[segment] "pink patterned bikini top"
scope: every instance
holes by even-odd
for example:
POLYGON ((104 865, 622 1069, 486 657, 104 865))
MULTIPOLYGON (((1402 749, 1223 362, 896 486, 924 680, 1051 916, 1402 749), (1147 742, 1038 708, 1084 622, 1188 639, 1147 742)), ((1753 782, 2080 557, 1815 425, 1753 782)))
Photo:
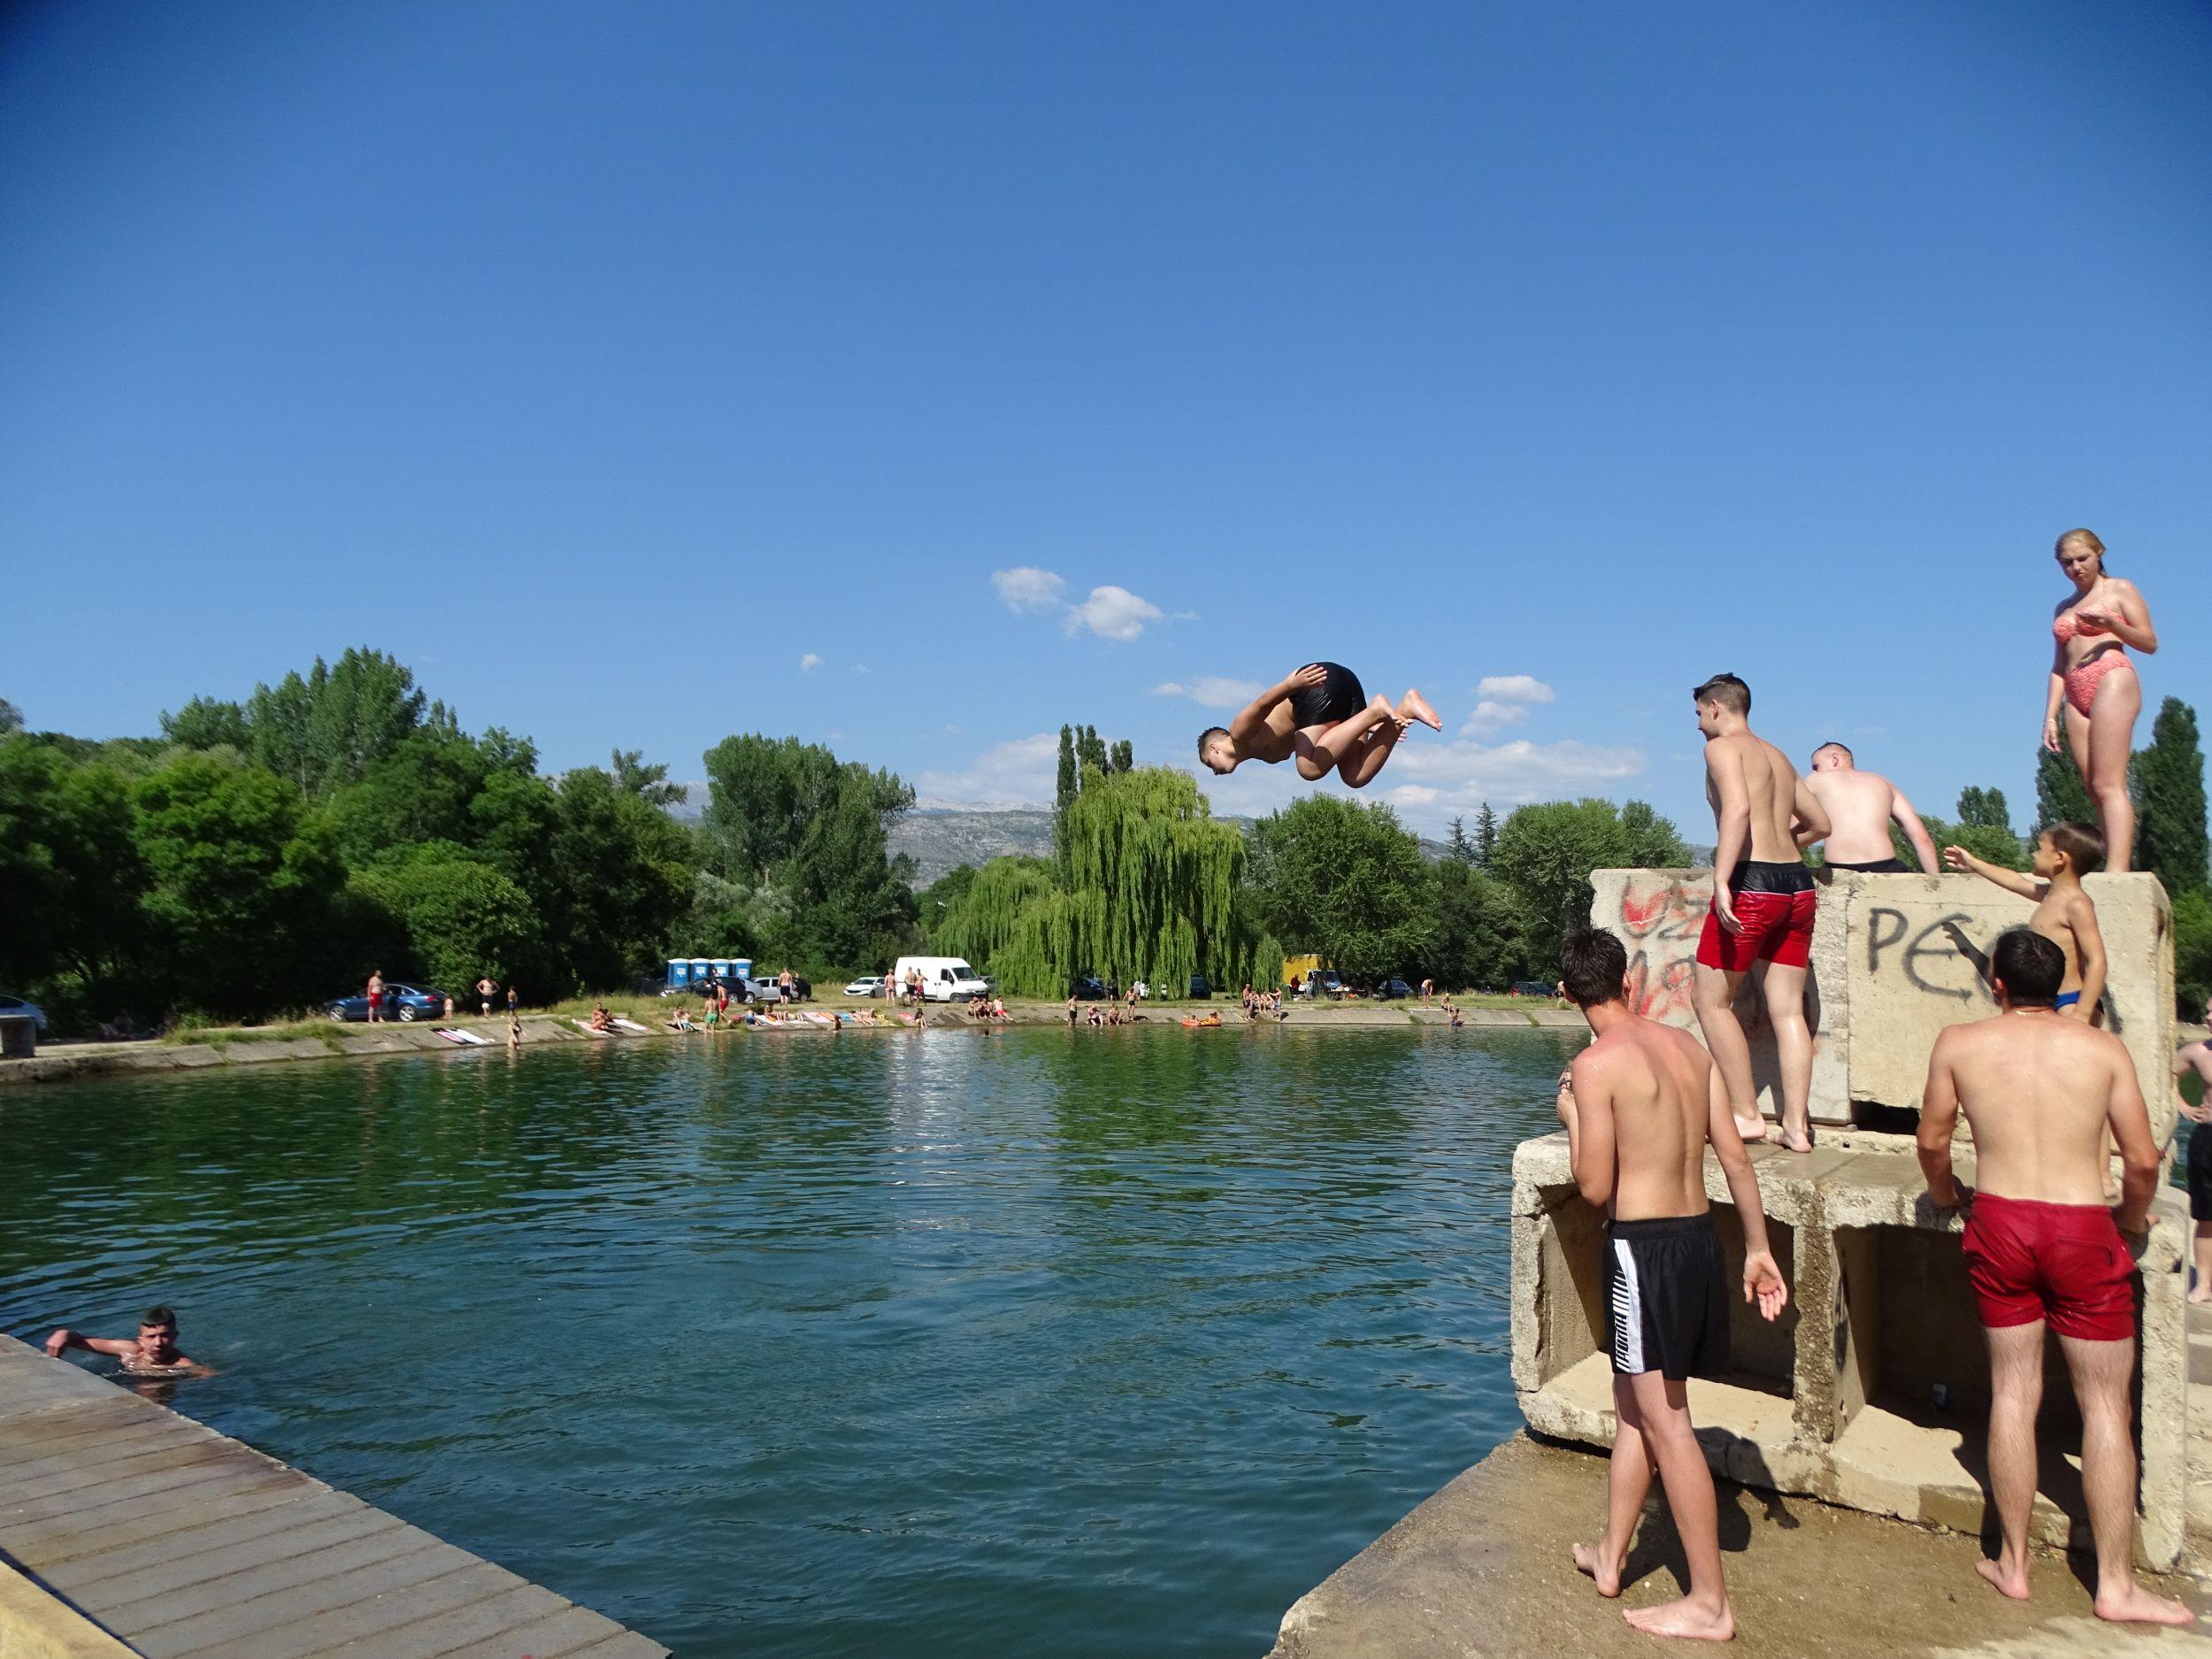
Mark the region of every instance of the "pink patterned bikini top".
POLYGON ((2070 641, 2078 634, 2084 636, 2108 634, 2111 630, 2100 625, 2086 623, 2078 623, 2074 613, 2069 612, 2055 618, 2051 627, 2055 637, 2061 643, 2070 641))

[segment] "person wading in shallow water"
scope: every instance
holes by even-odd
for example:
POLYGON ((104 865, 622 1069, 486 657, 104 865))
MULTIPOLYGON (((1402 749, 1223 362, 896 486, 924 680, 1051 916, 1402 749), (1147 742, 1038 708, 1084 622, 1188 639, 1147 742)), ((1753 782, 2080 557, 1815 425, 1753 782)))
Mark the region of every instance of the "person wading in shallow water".
POLYGON ((2000 1014, 1940 1032, 1932 1050, 1917 1136, 1919 1158, 1934 1205, 1967 1213, 1962 1248, 1990 1353, 1992 1395, 1987 1432, 1989 1484, 2001 1537, 1998 1557, 1976 1563, 1981 1577, 2009 1599, 2029 1599, 2027 1533, 2039 1476, 2035 1426, 2043 1390, 2046 1325, 2058 1338, 2083 1418, 2082 1483, 2099 1566, 2093 1609, 2103 1620, 2186 1625, 2194 1617, 2180 1601, 2152 1595, 2132 1578, 2137 1470, 2131 1400, 2136 1333, 2133 1271, 2162 1166, 2131 1058, 2118 1039, 2054 1007, 2067 964, 2057 943, 2024 927, 2003 933, 1991 950, 1991 977, 2000 1014), (1962 1110, 1972 1130, 1978 1189, 1964 1188, 1953 1173, 1951 1142, 1962 1110), (2124 1158, 2122 1202, 2109 1210, 2104 1201, 2108 1129, 2124 1158))
POLYGON ((1656 1471, 1689 1566, 1689 1594, 1671 1604, 1625 1610, 1626 1622, 1647 1633, 1725 1640, 1735 1633, 1720 1557, 1715 1486, 1688 1414, 1686 1379, 1724 1371, 1729 1355, 1728 1277, 1704 1187, 1704 1148, 1714 1148, 1745 1234, 1742 1296, 1771 1323, 1788 1302, 1787 1288, 1768 1244, 1758 1181, 1724 1099, 1711 1087, 1711 1061, 1689 1034, 1636 1015, 1628 1004, 1626 950, 1612 933, 1589 929, 1570 934, 1561 946, 1562 987, 1584 1015, 1595 1038, 1561 1077, 1555 1109, 1569 1134, 1572 1171, 1583 1199, 1605 1210, 1604 1301, 1617 1429, 1609 1470, 1608 1523, 1595 1547, 1574 1546, 1573 1562, 1609 1599, 1620 1594, 1623 1566, 1656 1471))
POLYGON ((66 1327, 55 1330, 45 1341, 45 1353, 58 1359, 67 1349, 79 1348, 116 1357, 124 1371, 134 1375, 214 1375, 212 1371, 185 1356, 177 1347, 178 1324, 174 1311, 165 1306, 150 1308, 141 1321, 135 1340, 89 1337, 66 1327))

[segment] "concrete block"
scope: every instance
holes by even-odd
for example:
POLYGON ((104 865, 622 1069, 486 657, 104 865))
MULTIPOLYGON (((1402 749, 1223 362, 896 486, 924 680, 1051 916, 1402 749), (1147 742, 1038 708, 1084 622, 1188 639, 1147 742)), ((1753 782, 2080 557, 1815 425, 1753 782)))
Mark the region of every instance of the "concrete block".
MULTIPOLYGON (((1908 1141, 1860 1133, 1854 1145, 1794 1156, 1766 1145, 1751 1148, 1771 1240, 1793 1289, 1791 1313, 1772 1327, 1732 1300, 1734 1368, 1725 1379, 1693 1380, 1690 1404, 1715 1471, 1744 1483, 1972 1533, 1983 1527, 1985 1492, 1979 1478, 1988 1400, 1987 1357, 1957 1238, 1961 1223, 1930 1206, 1908 1141)), ((1523 1142, 1514 1164, 1512 1376, 1529 1426, 1560 1439, 1603 1447, 1615 1429, 1599 1283, 1603 1219, 1574 1190, 1563 1133, 1523 1142)), ((2139 1343, 2140 1555, 2148 1566, 2170 1568, 2181 1552, 2187 1493, 2185 1394, 2190 1362, 2183 1266, 2190 1233, 2183 1195, 2168 1187, 2155 1202, 2151 1235, 2142 1256, 2139 1343)), ((2044 1477, 2034 1524, 2039 1539, 2062 1546, 2084 1522, 2078 1473, 2079 1425, 2055 1342, 2047 1363, 2044 1477)), ((1732 1271, 1741 1261, 1741 1235, 1717 1159, 1707 1156, 1706 1183, 1732 1271)))
MULTIPOLYGON (((2000 933, 2025 922, 2033 906, 1977 877, 1824 872, 1808 986, 1808 1010, 1816 1040, 1809 1113, 1816 1125, 1843 1125, 1863 1118, 1867 1106, 1917 1110, 1929 1050, 1943 1026, 1983 1017, 1993 1008, 1978 965, 2000 933)), ((2109 960, 2104 1018, 2134 1059, 2162 1144, 2175 1123, 2167 1064, 2176 1046, 2170 904, 2154 875, 2087 877, 2109 960)), ((1619 935, 1628 950, 1632 1001, 1640 1012, 1696 1033, 1694 956, 1711 898, 1710 871, 1612 870, 1593 872, 1594 921, 1619 935)), ((1755 1084, 1767 1116, 1779 1112, 1772 1039, 1753 976, 1740 992, 1736 1010, 1752 1043, 1755 1084)))

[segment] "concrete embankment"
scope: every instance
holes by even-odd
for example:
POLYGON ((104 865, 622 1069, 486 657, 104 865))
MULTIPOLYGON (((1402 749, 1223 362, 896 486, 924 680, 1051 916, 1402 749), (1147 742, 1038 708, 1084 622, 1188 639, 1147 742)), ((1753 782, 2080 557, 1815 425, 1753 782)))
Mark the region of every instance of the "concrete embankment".
MULTIPOLYGON (((1686 1589, 1686 1565, 1665 1506, 1655 1492, 1632 1548, 1621 1599, 1608 1601, 1571 1565, 1571 1545, 1593 1540, 1604 1524, 1608 1460, 1594 1453, 1542 1443, 1517 1434, 1436 1494, 1291 1608, 1270 1659, 1502 1659, 1538 1654, 1652 1655, 1663 1647, 1624 1624, 1620 1609, 1670 1601, 1686 1589)), ((2089 1594, 2062 1555, 2046 1552, 2033 1562, 2032 1601, 2020 1604, 1998 1596, 1974 1572, 1982 1551, 1973 1539, 1720 1481, 1719 1530, 1741 1655, 1811 1659, 1885 1654, 2101 1658, 2158 1651, 2212 1655, 2212 1635, 2112 1627, 2093 1617, 2089 1594)), ((2200 1581, 2178 1578, 2144 1580, 2205 1613, 2212 1599, 2200 1581)))
MULTIPOLYGON (((454 1022, 488 1039, 486 1048, 453 1044, 426 1023, 334 1026, 326 1036, 257 1041, 246 1034, 221 1042, 75 1043, 51 1047, 31 1057, 0 1060, 0 1086, 63 1082, 93 1078, 205 1070, 231 1065, 413 1054, 467 1055, 501 1051, 505 1044, 505 1021, 497 1018, 454 1022)), ((1399 1004, 1370 1004, 1292 1010, 1286 1020, 1264 1024, 1260 1029, 1395 1029, 1447 1025, 1441 1010, 1399 1004)), ((656 1022, 649 1032, 593 1036, 565 1018, 535 1014, 523 1017, 524 1048, 597 1041, 616 1043, 657 1040, 716 1041, 749 1035, 741 1026, 720 1034, 674 1033, 659 1025, 659 1007, 641 1005, 634 1010, 641 1023, 656 1022)), ((1578 1014, 1540 1006, 1531 1010, 1467 1010, 1464 1016, 1470 1030, 1579 1026, 1578 1014)), ((1009 1024, 1034 1026, 1065 1025, 1064 1010, 1054 1004, 1022 1004, 1010 1009, 1009 1024)), ((940 1005, 932 1005, 926 1033, 995 1029, 940 1005)), ((1180 1018, 1203 1006, 1151 1008, 1136 1029, 1180 1031, 1180 1018)), ((1233 1010, 1224 1012, 1225 1029, 1242 1029, 1246 1024, 1233 1010)), ((873 1028, 902 1032, 902 1025, 873 1028)), ((872 1028, 848 1027, 854 1035, 872 1028)))

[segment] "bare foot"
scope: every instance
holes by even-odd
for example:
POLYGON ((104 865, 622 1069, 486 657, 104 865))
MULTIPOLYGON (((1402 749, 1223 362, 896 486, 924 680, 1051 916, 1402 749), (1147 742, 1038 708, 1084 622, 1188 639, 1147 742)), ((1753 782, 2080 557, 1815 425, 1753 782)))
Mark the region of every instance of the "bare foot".
POLYGON ((1768 1127, 1763 1118, 1754 1118, 1747 1121, 1739 1117, 1735 1121, 1740 1139, 1747 1144, 1764 1141, 1768 1136, 1768 1127))
POLYGON ((1440 731, 1443 728, 1440 719, 1432 706, 1417 690, 1409 688, 1399 704, 1396 711, 1402 718, 1418 721, 1440 731))
POLYGON ((2002 1594, 2017 1601, 2028 1601, 2030 1593, 2024 1563, 2008 1564, 2001 1560, 1984 1559, 1976 1563, 1977 1572, 2002 1594))
POLYGON ((2193 1623, 2195 1616, 2178 1600, 2154 1595, 2129 1578, 2109 1592, 2101 1586, 2093 1607, 2099 1618, 2115 1622, 2137 1622, 2171 1625, 2185 1625, 2193 1623))
POLYGON ((1780 1142, 1784 1148, 1793 1153, 1809 1154, 1813 1148, 1812 1142, 1809 1135, 1794 1135, 1784 1131, 1779 1137, 1780 1142))
POLYGON ((2190 1304, 2200 1305, 2212 1301, 2212 1284, 2200 1284, 2197 1288, 2191 1291, 2186 1300, 2190 1304))
POLYGON ((1593 1578, 1599 1593, 1602 1597, 1612 1598, 1619 1595, 1622 1562, 1619 1557, 1607 1558, 1602 1553, 1602 1544, 1594 1547, 1578 1544, 1571 1546, 1572 1556, 1577 1569, 1593 1578))
POLYGON ((1724 1600, 1716 1611, 1686 1597, 1655 1608, 1624 1609, 1624 1617, 1631 1626, 1649 1634, 1721 1641, 1732 1640, 1734 1630, 1732 1611, 1724 1600))

